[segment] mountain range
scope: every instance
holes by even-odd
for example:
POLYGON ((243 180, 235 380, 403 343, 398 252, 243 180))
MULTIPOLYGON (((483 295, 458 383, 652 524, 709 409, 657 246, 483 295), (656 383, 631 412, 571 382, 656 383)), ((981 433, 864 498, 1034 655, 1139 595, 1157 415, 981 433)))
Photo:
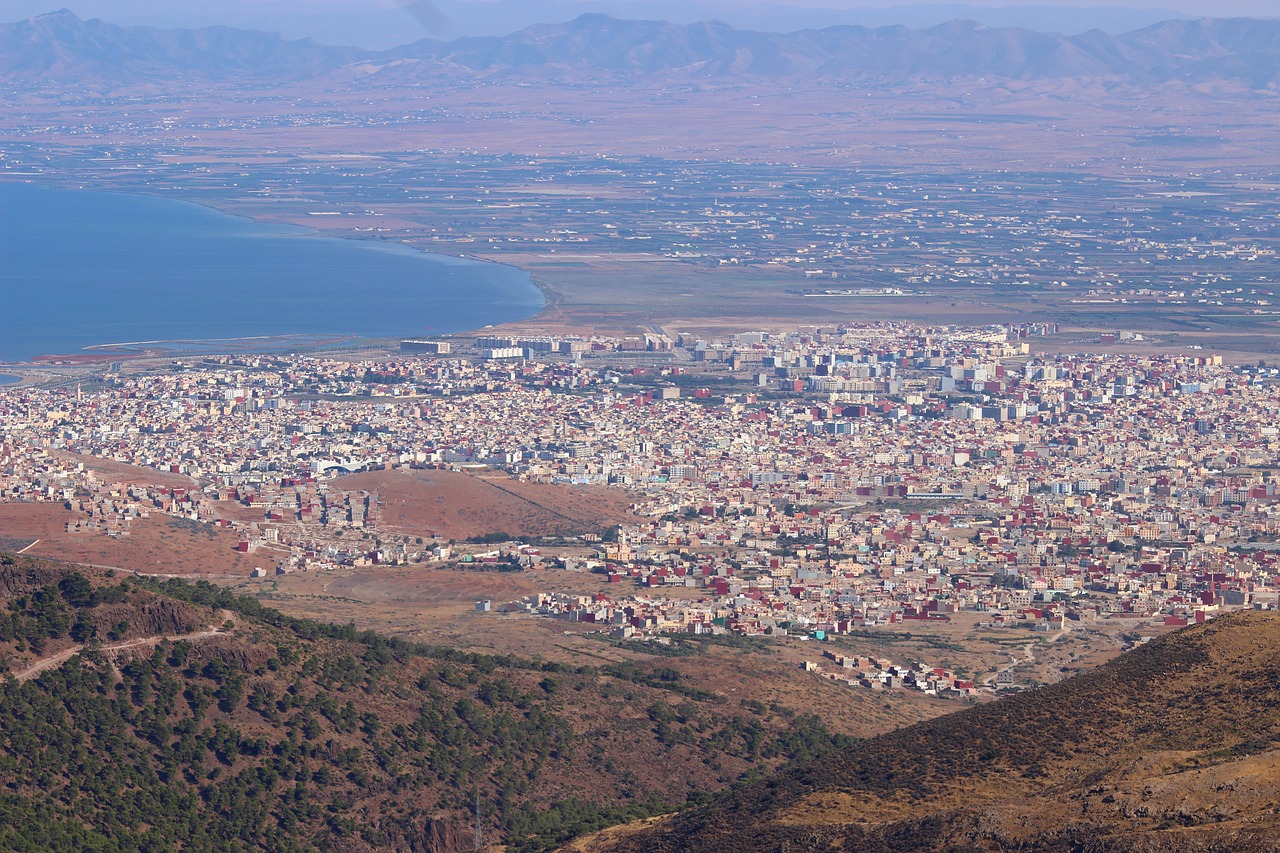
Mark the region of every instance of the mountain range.
MULTIPOLYGON (((896 4, 892 6, 836 5, 820 0, 579 0, 403 0, 397 4, 379 0, 351 0, 300 4, 278 0, 221 0, 216 4, 203 4, 196 0, 74 0, 74 10, 83 18, 101 17, 122 24, 172 28, 224 25, 282 33, 291 38, 313 38, 320 42, 384 49, 425 37, 444 38, 503 35, 538 23, 569 20, 585 12, 602 12, 621 19, 660 19, 680 23, 719 19, 736 27, 771 32, 786 32, 846 25, 879 26, 906 24, 916 27, 932 26, 956 19, 972 19, 991 26, 1019 26, 1046 32, 1078 33, 1096 28, 1112 33, 1125 32, 1165 20, 1197 17, 1180 10, 1160 7, 1053 5, 986 5, 957 2, 896 4)), ((48 0, 7 0, 5 7, 13 21, 49 11, 48 0)), ((1257 0, 1239 0, 1218 15, 1276 17, 1257 0)))
POLYGON ((971 79, 1034 81, 1073 78, 1115 81, 1138 85, 1231 83, 1261 90, 1280 86, 1280 21, 1237 18, 1168 21, 1116 36, 1097 30, 1070 36, 958 21, 928 28, 847 26, 780 34, 740 30, 716 21, 683 25, 586 14, 567 23, 535 25, 504 37, 473 37, 447 41, 427 39, 384 51, 322 45, 310 40, 292 41, 275 34, 224 27, 169 29, 118 26, 62 11, 0 26, 0 80, 21 87, 65 84, 114 86, 163 82, 237 82, 266 85, 292 81, 362 79, 376 84, 480 79, 634 83, 642 81, 882 83, 971 79))

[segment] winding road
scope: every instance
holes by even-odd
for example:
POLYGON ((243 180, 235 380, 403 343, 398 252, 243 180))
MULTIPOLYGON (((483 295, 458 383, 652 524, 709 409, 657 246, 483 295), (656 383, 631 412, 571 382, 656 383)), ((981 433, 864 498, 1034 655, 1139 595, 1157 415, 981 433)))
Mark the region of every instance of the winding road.
MULTIPOLYGON (((229 611, 223 610, 218 612, 222 620, 217 627, 212 627, 196 632, 178 635, 164 635, 145 637, 99 646, 98 650, 103 653, 108 653, 143 647, 153 647, 164 641, 173 642, 181 641, 198 642, 226 633, 221 626, 227 621, 234 621, 234 615, 229 611)), ((85 645, 81 644, 37 660, 21 671, 12 673, 19 682, 31 680, 43 673, 57 668, 85 649, 85 645)))

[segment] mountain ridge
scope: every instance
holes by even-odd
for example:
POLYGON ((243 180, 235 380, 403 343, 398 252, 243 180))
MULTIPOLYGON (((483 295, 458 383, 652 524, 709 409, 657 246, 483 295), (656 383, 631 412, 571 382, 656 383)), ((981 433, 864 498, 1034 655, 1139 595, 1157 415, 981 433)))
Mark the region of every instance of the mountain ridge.
POLYGON ((228 27, 171 30, 148 27, 121 27, 96 19, 83 20, 69 10, 64 9, 0 27, 0 79, 18 79, 38 75, 55 81, 89 72, 116 73, 124 81, 164 79, 228 79, 269 76, 278 79, 299 79, 360 58, 363 52, 357 49, 323 46, 308 39, 291 41, 272 33, 228 27), (205 60, 189 69, 183 67, 197 57, 205 60))
POLYGON ((374 83, 523 78, 552 82, 753 81, 851 83, 948 80, 979 77, 1023 81, 1081 78, 1124 81, 1145 86, 1231 81, 1259 89, 1280 86, 1280 21, 1242 18, 1171 20, 1113 37, 1097 29, 1073 37, 959 20, 929 28, 843 26, 781 34, 742 30, 712 20, 690 25, 620 19, 589 13, 564 23, 535 25, 503 37, 467 37, 449 41, 425 39, 385 51, 322 45, 310 40, 291 41, 273 33, 224 27, 178 30, 118 26, 62 10, 0 26, 0 82, 50 85, 73 80, 118 85, 166 81, 218 81, 272 84, 327 79, 366 79, 374 83))
POLYGON ((1280 827, 1280 809, 1274 795, 1280 774, 1280 713, 1271 706, 1280 680, 1272 664, 1272 646, 1280 637, 1280 615, 1243 612, 1171 634, 1073 679, 901 729, 737 788, 699 808, 628 834, 582 841, 571 849, 595 853, 694 850, 770 851, 779 849, 894 850, 961 849, 984 850, 1270 850, 1280 827))
POLYGON ((378 849, 455 853, 473 849, 476 798, 484 804, 480 824, 488 839, 507 838, 515 850, 539 851, 576 833, 656 812, 727 783, 745 771, 779 764, 788 756, 815 754, 850 739, 832 735, 815 717, 732 702, 728 697, 696 688, 675 667, 639 659, 581 666, 412 643, 354 628, 292 618, 205 582, 166 581, 0 552, 0 816, 0 850, 364 851, 378 849))

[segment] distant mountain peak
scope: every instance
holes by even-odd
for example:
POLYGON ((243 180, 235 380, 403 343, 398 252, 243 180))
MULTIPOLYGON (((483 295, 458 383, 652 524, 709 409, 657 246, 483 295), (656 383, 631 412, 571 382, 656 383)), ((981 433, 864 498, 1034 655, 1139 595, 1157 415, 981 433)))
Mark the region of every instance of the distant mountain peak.
POLYGON ((687 25, 629 20, 588 12, 566 23, 537 25, 505 37, 472 37, 450 42, 427 40, 381 52, 286 40, 274 34, 223 27, 198 30, 162 30, 83 20, 64 9, 0 28, 0 80, 48 87, 62 80, 108 85, 175 80, 251 79, 266 83, 350 74, 349 64, 361 63, 360 74, 384 81, 463 78, 469 76, 565 80, 606 80, 610 77, 740 81, 755 80, 907 81, 936 82, 982 77, 991 80, 1103 79, 1144 86, 1174 82, 1190 85, 1226 80, 1262 89, 1280 82, 1280 21, 1228 19, 1165 22, 1115 37, 1097 30, 1072 36, 958 20, 923 29, 896 26, 874 29, 852 26, 779 34, 737 29, 719 20, 687 25))
POLYGON ((14 26, 24 23, 42 32, 59 31, 57 32, 67 31, 84 26, 86 22, 69 9, 64 8, 32 17, 14 26))

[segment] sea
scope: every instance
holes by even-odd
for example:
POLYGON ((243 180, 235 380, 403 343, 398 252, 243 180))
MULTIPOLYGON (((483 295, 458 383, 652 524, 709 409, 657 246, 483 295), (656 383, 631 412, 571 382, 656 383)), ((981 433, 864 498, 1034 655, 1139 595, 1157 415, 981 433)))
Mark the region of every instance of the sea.
POLYGON ((302 227, 265 224, 215 211, 197 204, 143 195, 0 182, 0 363, 24 361, 39 355, 80 353, 86 347, 123 344, 125 349, 170 351, 293 350, 309 343, 347 338, 429 337, 527 318, 544 308, 544 298, 524 271, 505 265, 424 253, 395 242, 327 237, 302 227))

